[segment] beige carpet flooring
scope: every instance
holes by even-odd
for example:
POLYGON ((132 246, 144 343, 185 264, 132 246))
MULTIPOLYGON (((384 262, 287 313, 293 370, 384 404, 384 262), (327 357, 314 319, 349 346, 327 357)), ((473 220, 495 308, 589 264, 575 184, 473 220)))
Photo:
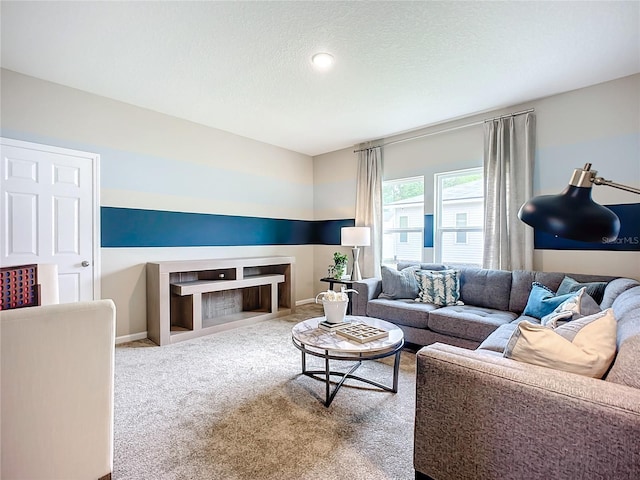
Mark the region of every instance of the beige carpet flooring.
MULTIPOLYGON (((298 307, 296 314, 168 346, 158 347, 148 341, 134 342, 116 347, 114 479, 223 479, 227 480, 262 479, 267 480, 300 479, 310 480, 355 479, 377 480, 388 479, 407 480, 415 478, 412 466, 415 389, 415 354, 403 350, 398 394, 383 392, 354 381, 347 381, 358 387, 342 387, 329 409, 323 406, 324 383, 300 374, 301 354, 291 343, 290 328, 301 319, 323 315, 317 304, 298 307)), ((392 374, 392 359, 363 362, 357 373, 390 385, 392 374)), ((312 365, 320 365, 321 360, 314 358, 312 365)))

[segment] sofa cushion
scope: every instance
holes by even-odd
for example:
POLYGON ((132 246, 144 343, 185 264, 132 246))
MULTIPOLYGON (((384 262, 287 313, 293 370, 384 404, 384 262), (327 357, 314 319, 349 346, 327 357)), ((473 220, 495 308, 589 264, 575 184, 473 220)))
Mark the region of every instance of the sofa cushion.
POLYGON ((437 309, 429 313, 428 322, 428 327, 432 330, 439 333, 476 341, 481 342, 489 336, 495 329, 501 325, 509 323, 518 316, 514 313, 485 308, 469 305, 462 305, 458 306, 450 306, 437 309))
POLYGON ((567 300, 574 299, 577 297, 577 293, 571 293, 559 296, 556 295, 555 292, 544 285, 534 281, 526 306, 522 314, 541 319, 545 316, 550 314, 558 307, 567 300))
POLYGON ((585 282, 581 283, 569 276, 565 276, 557 290, 556 294, 561 295, 578 291, 582 288, 586 288, 586 293, 598 304, 600 304, 602 300, 606 286, 608 282, 585 282))
POLYGON ((616 351, 616 321, 612 308, 565 324, 555 329, 526 322, 519 323, 508 342, 504 352, 504 357, 532 364, 565 371, 597 378, 602 378, 613 361, 616 351))
POLYGON ((415 273, 419 290, 417 301, 424 303, 433 304, 439 306, 444 306, 461 304, 460 300, 460 287, 459 272, 455 270, 429 271, 428 270, 417 270, 415 273))
POLYGON ((617 336, 617 342, 618 352, 606 379, 608 381, 640 389, 640 285, 620 293, 613 303, 612 308, 618 321, 617 336))
POLYGON ((478 348, 478 350, 487 350, 495 352, 503 353, 506 346, 514 331, 519 323, 513 322, 507 324, 501 325, 495 330, 482 342, 478 348))
POLYGON ((428 328, 428 319, 430 312, 438 308, 431 304, 427 304, 405 299, 392 300, 384 299, 374 299, 368 302, 366 315, 368 316, 383 319, 398 324, 418 328, 428 328))
POLYGON ((511 272, 505 271, 474 268, 460 268, 460 300, 465 304, 497 310, 501 310, 505 311, 509 309, 509 293, 511 289, 511 272))
POLYGON ((512 285, 508 310, 520 313, 524 311, 534 282, 539 282, 555 292, 560 284, 565 275, 564 273, 555 273, 517 270, 512 272, 512 285))
POLYGON ((636 280, 628 278, 617 278, 608 283, 605 289, 603 299, 600 305, 601 309, 611 308, 615 300, 624 292, 635 287, 640 286, 640 282, 636 280))
POLYGON ((381 266, 382 291, 378 298, 395 299, 415 299, 419 292, 418 283, 414 273, 419 268, 416 266, 410 266, 400 271, 386 266, 381 266))
POLYGON ((438 271, 450 268, 443 264, 428 263, 424 263, 412 261, 399 261, 397 264, 397 269, 402 270, 408 267, 412 266, 422 270, 427 270, 438 271))

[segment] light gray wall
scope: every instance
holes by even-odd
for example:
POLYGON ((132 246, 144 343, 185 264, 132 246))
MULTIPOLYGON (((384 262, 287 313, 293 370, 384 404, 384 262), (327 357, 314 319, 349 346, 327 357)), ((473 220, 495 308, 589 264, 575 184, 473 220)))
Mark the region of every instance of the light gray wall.
MULTIPOLYGON (((313 159, 308 156, 95 95, 8 71, 1 70, 2 108, 1 115, 2 136, 21 140, 98 153, 101 157, 101 206, 305 220, 314 219, 313 176, 313 159)), ((117 337, 146 332, 146 288, 145 263, 151 261, 279 255, 296 256, 296 300, 313 297, 313 246, 252 246, 242 247, 101 248, 101 286, 103 298, 113 298, 117 308, 117 337)))
MULTIPOLYGON (((640 75, 634 75, 613 81, 518 105, 384 139, 389 142, 423 134, 433 133, 477 122, 503 114, 534 108, 537 119, 537 147, 534 176, 534 195, 558 193, 567 186, 574 168, 580 168, 587 162, 591 162, 600 176, 640 188, 640 75)), ((420 175, 425 176, 425 214, 433 213, 434 190, 433 175, 442 172, 482 166, 483 148, 483 123, 477 125, 415 139, 382 148, 384 179, 389 180, 420 175)), ((357 156, 351 148, 315 157, 314 167, 316 185, 323 183, 324 189, 316 191, 314 201, 323 208, 316 210, 316 218, 354 218, 356 205, 347 203, 355 200, 355 194, 344 197, 344 185, 349 184, 355 189, 357 156), (341 169, 345 173, 339 181, 330 174, 341 169)), ((562 271, 578 273, 602 273, 640 278, 640 252, 535 250, 534 268, 547 271, 562 271)), ((593 188, 593 197, 596 202, 604 204, 640 203, 640 196, 608 187, 601 186, 593 188)), ((315 265, 320 266, 328 262, 332 247, 322 247, 315 250, 315 265)), ((425 249, 425 260, 430 260, 431 249, 425 249)), ((320 272, 316 266, 316 277, 320 272)))
MULTIPOLYGON (((110 206, 309 220, 342 219, 355 217, 355 189, 357 156, 351 148, 311 157, 77 90, 2 70, 1 75, 2 100, 1 123, 3 137, 101 153, 101 205, 110 206), (201 172, 203 167, 210 172, 211 188, 196 188, 171 182, 186 171, 201 172), (168 167, 158 174, 154 161, 168 167)), ((640 75, 634 76, 429 128, 405 135, 429 133, 529 107, 536 108, 538 140, 535 179, 535 194, 559 192, 567 183, 573 169, 589 161, 604 177, 640 187, 640 75)), ((317 279, 325 276, 335 250, 350 255, 350 248, 338 246, 287 246, 279 247, 116 248, 102 248, 102 298, 113 298, 118 308, 118 337, 146 331, 145 262, 160 260, 270 255, 296 256, 296 299, 303 302, 328 287, 317 279)), ((425 175, 425 213, 433 212, 433 173, 482 165, 483 136, 481 125, 391 145, 383 149, 384 178, 389 179, 425 175)), ((536 269, 608 274, 640 277, 640 255, 636 252, 544 251, 536 251, 535 264, 536 269)), ((594 188, 594 199, 603 204, 639 202, 635 195, 605 187, 594 188)))

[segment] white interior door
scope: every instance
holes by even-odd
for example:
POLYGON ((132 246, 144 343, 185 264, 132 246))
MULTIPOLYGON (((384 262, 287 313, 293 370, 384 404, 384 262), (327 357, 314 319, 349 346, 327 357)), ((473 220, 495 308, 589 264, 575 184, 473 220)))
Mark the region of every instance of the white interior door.
POLYGON ((2 242, 0 260, 1 266, 9 266, 38 263, 52 263, 58 265, 60 303, 75 302, 100 298, 99 281, 99 154, 94 154, 2 138, 1 149, 2 166, 0 238, 2 242))

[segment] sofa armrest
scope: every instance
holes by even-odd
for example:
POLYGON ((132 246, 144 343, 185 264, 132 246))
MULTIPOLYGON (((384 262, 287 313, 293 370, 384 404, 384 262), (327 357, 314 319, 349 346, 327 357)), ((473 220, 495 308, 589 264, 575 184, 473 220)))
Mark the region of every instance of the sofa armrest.
POLYGON ((420 350, 417 355, 414 465, 417 471, 437 479, 543 479, 602 478, 633 479, 640 471, 640 451, 636 448, 640 435, 640 390, 600 380, 510 360, 488 352, 473 351, 442 344, 433 344, 420 350))
POLYGON ((356 295, 352 295, 352 315, 366 316, 367 305, 368 301, 378 297, 382 290, 382 283, 380 278, 368 278, 354 282, 352 288, 356 290, 359 293, 356 295))

